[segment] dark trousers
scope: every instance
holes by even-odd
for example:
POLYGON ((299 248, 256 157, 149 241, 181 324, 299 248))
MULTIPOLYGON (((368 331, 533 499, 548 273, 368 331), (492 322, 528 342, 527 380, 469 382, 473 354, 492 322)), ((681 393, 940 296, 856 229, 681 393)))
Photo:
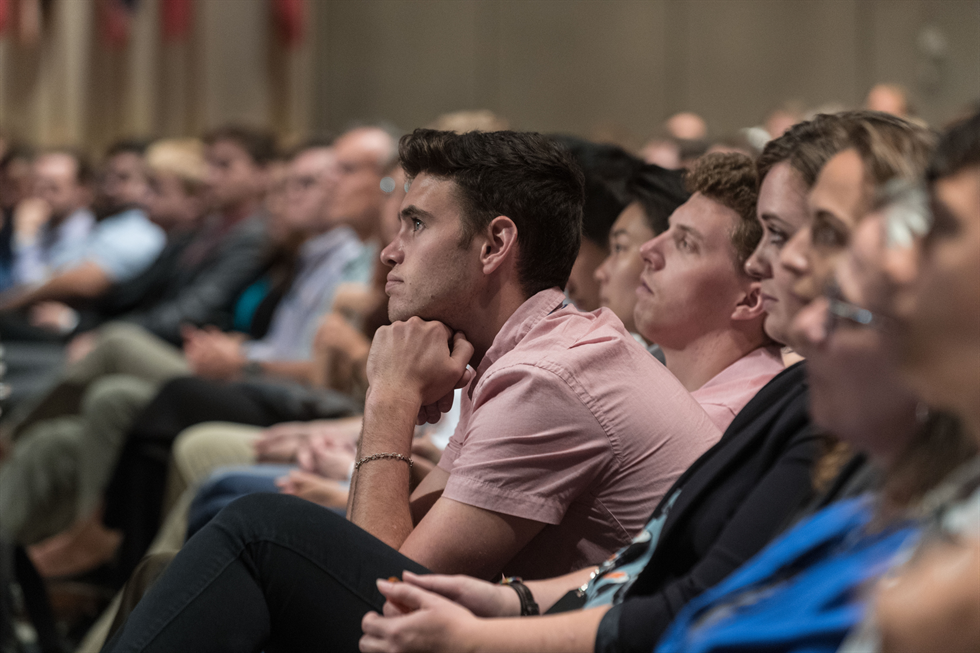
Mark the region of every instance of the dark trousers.
POLYGON ((420 574, 428 571, 330 510, 287 495, 254 494, 235 501, 188 541, 160 579, 154 584, 103 651, 199 652, 357 651, 361 620, 368 611, 381 611, 384 601, 375 584, 377 579, 400 575, 406 569, 420 574))
POLYGON ((136 420, 128 436, 106 494, 105 524, 124 531, 124 540, 119 555, 118 572, 123 580, 131 573, 151 543, 159 527, 171 447, 175 439, 184 429, 207 421, 224 421, 265 427, 288 421, 302 421, 351 415, 358 407, 357 402, 339 394, 274 383, 222 383, 195 377, 181 377, 168 382, 136 420))

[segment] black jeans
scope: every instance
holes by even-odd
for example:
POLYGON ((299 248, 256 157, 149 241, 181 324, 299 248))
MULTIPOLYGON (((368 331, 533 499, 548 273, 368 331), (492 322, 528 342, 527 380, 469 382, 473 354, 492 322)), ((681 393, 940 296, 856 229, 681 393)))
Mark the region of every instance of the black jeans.
POLYGON ((369 610, 381 611, 384 601, 375 584, 376 579, 399 575, 404 570, 427 574, 427 570, 333 512, 306 501, 286 495, 256 494, 235 501, 189 540, 157 583, 150 589, 103 651, 202 652, 357 651, 361 619, 369 610))
POLYGON ((293 384, 263 383, 222 383, 195 377, 179 377, 168 382, 134 422, 106 492, 105 524, 124 532, 124 540, 118 556, 118 572, 123 582, 142 558, 158 531, 172 443, 184 429, 208 421, 225 421, 264 427, 287 421, 299 421, 346 416, 358 410, 357 402, 331 391, 299 388, 293 384))

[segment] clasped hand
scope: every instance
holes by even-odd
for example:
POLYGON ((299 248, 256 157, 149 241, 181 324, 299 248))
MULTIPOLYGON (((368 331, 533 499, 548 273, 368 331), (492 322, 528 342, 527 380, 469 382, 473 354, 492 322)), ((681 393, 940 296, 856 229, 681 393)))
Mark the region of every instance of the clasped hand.
POLYGON ((416 316, 408 320, 380 328, 375 335, 367 363, 367 374, 369 385, 369 397, 380 395, 387 400, 395 399, 416 403, 419 407, 418 423, 435 422, 452 407, 454 390, 469 383, 475 373, 466 366, 474 353, 474 347, 461 332, 453 332, 439 321, 424 321, 416 316))
POLYGON ((477 618, 517 616, 520 611, 516 593, 509 588, 462 575, 416 575, 406 571, 403 575, 404 582, 378 581, 379 590, 386 598, 382 616, 373 612, 366 614, 362 622, 363 636, 360 642, 360 650, 364 652, 385 651, 464 651, 472 637, 477 618))

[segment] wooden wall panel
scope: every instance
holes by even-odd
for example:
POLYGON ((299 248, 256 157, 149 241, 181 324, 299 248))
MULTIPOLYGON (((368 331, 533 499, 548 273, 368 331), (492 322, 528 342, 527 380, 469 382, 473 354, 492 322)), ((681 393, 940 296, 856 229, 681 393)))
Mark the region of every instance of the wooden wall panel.
POLYGON ((268 125, 295 138, 308 131, 337 131, 356 120, 387 119, 406 129, 428 123, 441 112, 488 107, 522 128, 570 132, 636 144, 654 133, 667 114, 686 109, 705 114, 716 136, 758 123, 779 102, 796 97, 812 106, 833 101, 856 107, 875 81, 894 81, 907 85, 923 118, 938 124, 980 97, 980 0, 309 0, 307 40, 297 49, 285 50, 271 30, 271 0, 196 0, 193 34, 184 42, 162 44, 159 32, 159 0, 140 0, 128 48, 112 52, 97 42, 93 0, 55 0, 42 45, 33 49, 14 44, 9 31, 0 39, 0 126, 42 144, 76 140, 97 149, 123 134, 194 134, 219 123, 234 120, 268 125))

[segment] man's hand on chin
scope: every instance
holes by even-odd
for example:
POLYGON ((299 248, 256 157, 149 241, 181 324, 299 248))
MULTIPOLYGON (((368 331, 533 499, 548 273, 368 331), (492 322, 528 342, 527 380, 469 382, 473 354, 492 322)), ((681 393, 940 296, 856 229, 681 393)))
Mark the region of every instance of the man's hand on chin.
POLYGON ((408 320, 380 328, 375 335, 367 363, 367 373, 369 384, 369 397, 414 404, 419 408, 445 405, 448 394, 450 407, 453 390, 472 378, 472 371, 466 369, 475 349, 460 331, 455 333, 439 321, 425 321, 415 316, 408 320))

